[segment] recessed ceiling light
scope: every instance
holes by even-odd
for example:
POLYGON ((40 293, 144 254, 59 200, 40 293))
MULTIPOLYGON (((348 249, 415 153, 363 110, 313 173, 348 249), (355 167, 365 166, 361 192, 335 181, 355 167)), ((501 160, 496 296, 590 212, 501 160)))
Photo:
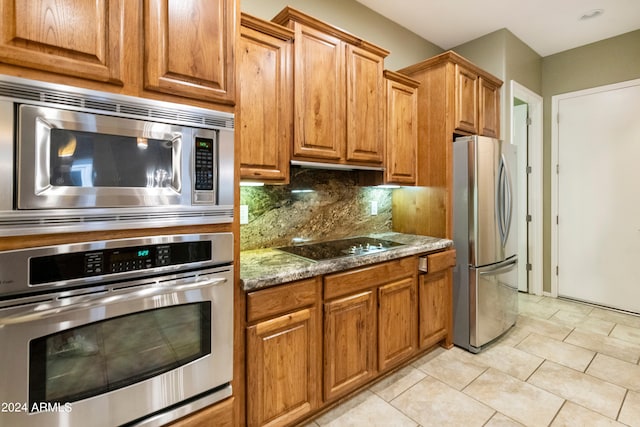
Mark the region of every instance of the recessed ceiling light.
POLYGON ((593 9, 583 14, 579 19, 582 20, 586 20, 590 19, 595 18, 602 15, 604 13, 604 9, 593 9))

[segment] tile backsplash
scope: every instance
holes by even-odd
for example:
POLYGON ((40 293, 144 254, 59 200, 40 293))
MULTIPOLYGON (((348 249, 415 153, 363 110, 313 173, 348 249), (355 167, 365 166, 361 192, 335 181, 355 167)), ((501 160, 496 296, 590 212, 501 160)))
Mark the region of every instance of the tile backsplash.
POLYGON ((240 204, 248 206, 249 223, 240 226, 241 250, 246 250, 290 245, 294 240, 309 241, 328 240, 371 233, 392 231, 392 190, 375 187, 358 187, 358 172, 292 168, 291 175, 291 184, 283 186, 268 185, 263 187, 241 187, 240 204), (377 206, 377 214, 372 215, 372 201, 377 206))

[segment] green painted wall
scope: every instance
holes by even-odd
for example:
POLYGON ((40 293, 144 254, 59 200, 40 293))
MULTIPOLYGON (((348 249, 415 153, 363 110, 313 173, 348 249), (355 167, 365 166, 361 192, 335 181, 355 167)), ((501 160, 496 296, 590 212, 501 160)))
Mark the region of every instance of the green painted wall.
POLYGON ((340 28, 390 51, 390 55, 385 60, 385 69, 396 70, 410 65, 443 52, 441 48, 357 2, 352 0, 242 0, 241 5, 242 11, 266 20, 270 20, 275 16, 286 6, 290 6, 340 28))
POLYGON ((550 279, 545 281, 545 291, 550 291, 551 273, 554 266, 551 266, 551 158, 551 115, 552 97, 556 95, 611 84, 640 78, 640 29, 615 37, 545 57, 542 61, 542 93, 544 100, 544 208, 545 213, 544 226, 544 254, 545 258, 544 277, 550 279))
POLYGON ((501 90, 501 131, 502 139, 506 140, 510 139, 511 131, 511 111, 509 107, 511 98, 510 81, 514 80, 534 92, 541 95, 541 57, 527 45, 506 29, 501 29, 459 46, 452 49, 485 70, 503 80, 504 84, 501 90))

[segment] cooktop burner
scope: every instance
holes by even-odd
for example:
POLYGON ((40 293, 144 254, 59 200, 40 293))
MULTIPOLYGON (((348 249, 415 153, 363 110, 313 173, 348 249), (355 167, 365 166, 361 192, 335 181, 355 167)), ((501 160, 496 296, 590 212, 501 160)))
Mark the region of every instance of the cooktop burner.
POLYGON ((387 240, 365 237, 355 237, 351 238, 329 241, 300 245, 281 247, 277 249, 299 256, 315 261, 327 260, 349 256, 362 255, 386 251, 394 247, 403 246, 403 244, 387 240))

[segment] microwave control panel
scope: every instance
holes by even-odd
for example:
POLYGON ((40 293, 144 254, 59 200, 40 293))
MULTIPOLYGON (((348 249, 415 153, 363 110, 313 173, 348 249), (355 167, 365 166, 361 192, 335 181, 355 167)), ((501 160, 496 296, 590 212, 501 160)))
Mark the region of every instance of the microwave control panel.
POLYGON ((195 166, 194 187, 196 191, 212 191, 214 188, 214 143, 213 139, 200 137, 195 137, 195 166))

